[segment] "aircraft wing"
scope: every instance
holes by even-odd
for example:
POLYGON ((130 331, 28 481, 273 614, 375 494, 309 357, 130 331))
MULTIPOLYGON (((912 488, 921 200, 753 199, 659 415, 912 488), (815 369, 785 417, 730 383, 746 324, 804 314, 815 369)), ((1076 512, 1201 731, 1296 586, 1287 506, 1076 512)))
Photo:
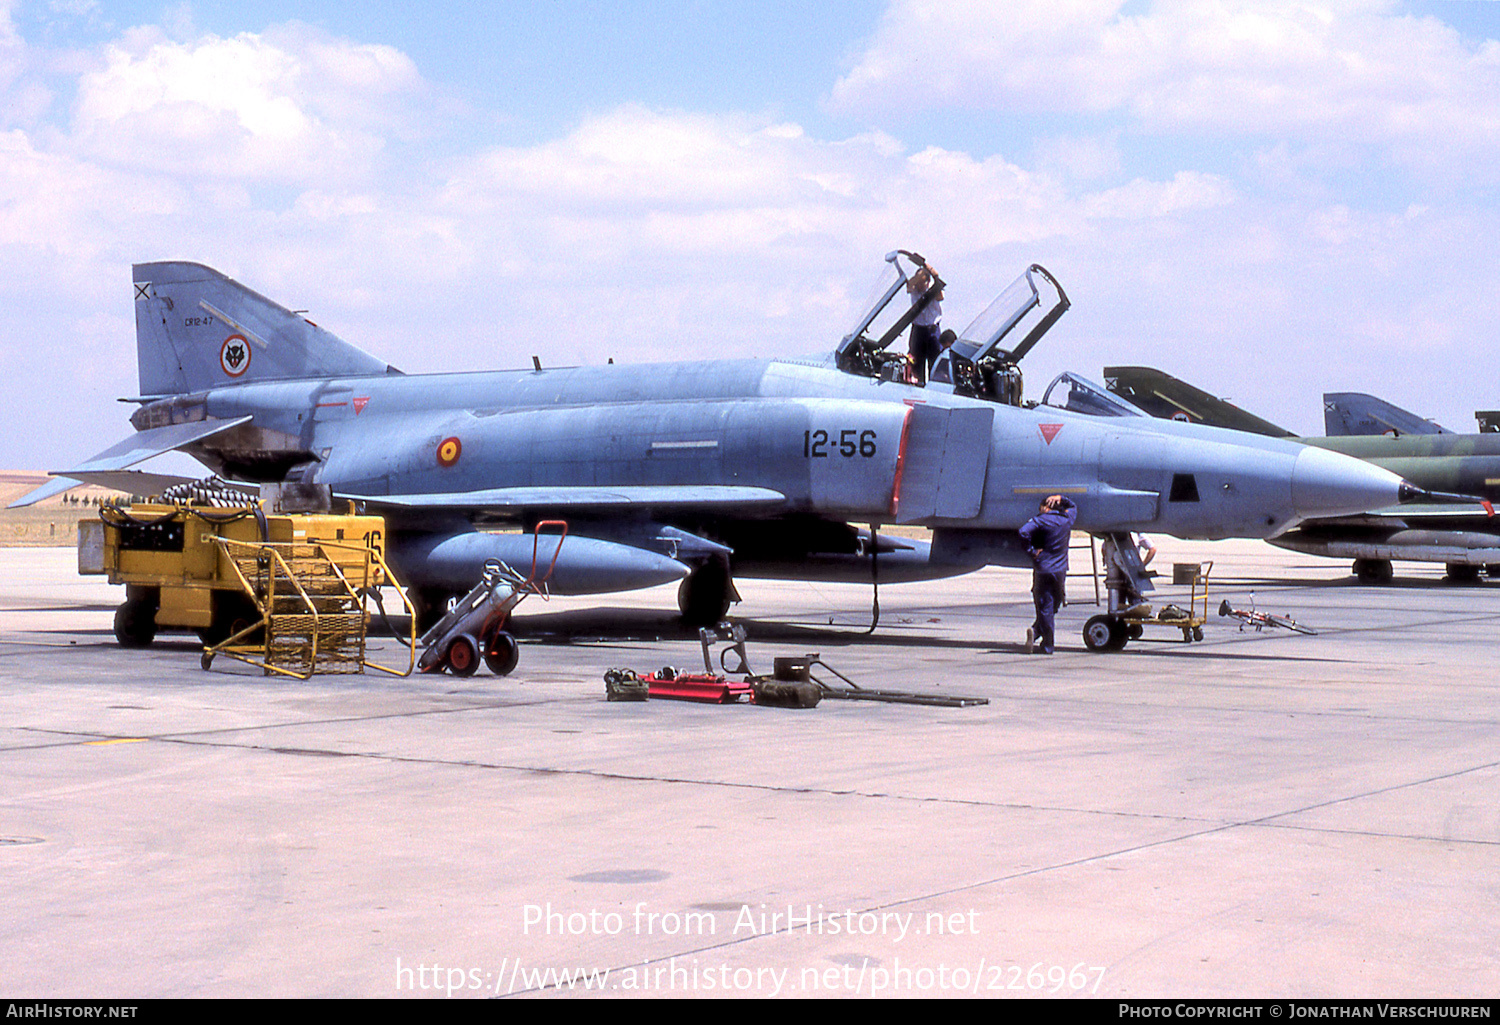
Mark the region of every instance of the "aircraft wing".
POLYGON ((368 506, 416 510, 445 510, 459 512, 487 512, 504 515, 528 510, 615 511, 628 508, 725 510, 766 509, 782 505, 787 499, 781 492, 759 487, 724 485, 664 485, 608 487, 582 486, 516 487, 487 489, 465 492, 370 496, 348 495, 339 496, 364 501, 368 506))
POLYGON ((185 447, 250 421, 252 417, 248 415, 224 420, 208 420, 162 426, 139 432, 94 456, 81 465, 71 469, 51 472, 55 478, 12 503, 9 508, 25 507, 86 482, 138 493, 155 493, 164 481, 168 486, 188 479, 172 476, 126 472, 129 467, 153 457, 185 447))

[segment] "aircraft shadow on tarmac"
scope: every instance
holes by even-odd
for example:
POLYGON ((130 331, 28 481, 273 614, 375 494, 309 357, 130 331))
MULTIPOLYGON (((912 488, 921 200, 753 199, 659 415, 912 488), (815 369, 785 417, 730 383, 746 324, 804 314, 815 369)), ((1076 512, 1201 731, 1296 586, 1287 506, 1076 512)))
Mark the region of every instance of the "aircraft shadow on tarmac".
MULTIPOLYGON (((514 617, 511 628, 521 642, 548 646, 638 644, 699 641, 698 630, 684 626, 678 617, 665 611, 619 608, 600 608, 514 617)), ((747 630, 752 665, 764 671, 770 655, 755 660, 757 644, 794 644, 809 651, 859 646, 914 650, 964 650, 982 654, 1023 654, 1021 641, 935 637, 881 627, 872 634, 856 624, 830 626, 748 618, 733 619, 747 630)), ((1290 653, 1244 653, 1174 641, 1147 639, 1109 657, 1163 655, 1178 659, 1295 662, 1338 662, 1343 660, 1290 653)), ((159 634, 151 647, 156 650, 200 654, 203 645, 189 634, 159 634)), ((90 645, 115 646, 112 629, 61 629, 34 630, 38 634, 90 638, 90 645)), ((371 632, 372 641, 389 641, 388 632, 376 625, 371 632)), ((713 653, 726 646, 728 642, 718 641, 709 644, 713 653)), ((392 624, 399 630, 405 625, 402 619, 393 617, 392 624)), ((1063 652, 1078 653, 1074 648, 1064 647, 1063 652)))
MULTIPOLYGON (((698 633, 669 613, 635 609, 594 609, 516 618, 512 624, 517 636, 527 642, 547 644, 595 644, 682 641, 698 641, 698 633)), ((879 628, 872 634, 856 625, 838 626, 742 618, 734 620, 748 632, 749 652, 753 662, 757 644, 799 644, 811 650, 858 646, 926 650, 960 650, 996 654, 1023 654, 1021 641, 936 637, 879 628)), ((1336 662, 1342 660, 1298 654, 1236 653, 1167 641, 1156 643, 1147 641, 1129 649, 1135 654, 1159 654, 1179 658, 1291 662, 1336 662)), ((722 647, 724 642, 711 644, 712 651, 722 647)), ((1005 629, 1007 637, 1015 631, 1005 629)))

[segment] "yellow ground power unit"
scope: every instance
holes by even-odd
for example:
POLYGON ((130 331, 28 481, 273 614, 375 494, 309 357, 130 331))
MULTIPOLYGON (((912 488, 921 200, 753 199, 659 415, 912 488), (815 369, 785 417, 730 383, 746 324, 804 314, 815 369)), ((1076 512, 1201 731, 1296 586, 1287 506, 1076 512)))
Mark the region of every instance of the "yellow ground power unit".
POLYGON ((123 647, 147 647, 162 628, 195 631, 204 644, 205 669, 219 653, 261 666, 268 672, 304 678, 314 672, 362 672, 366 667, 401 673, 365 659, 369 601, 379 602, 380 587, 392 586, 410 614, 406 597, 384 560, 385 524, 380 516, 326 513, 266 513, 259 503, 228 507, 213 507, 183 502, 104 506, 98 518, 79 521, 79 573, 104 575, 127 588, 126 601, 116 610, 114 629, 123 647))

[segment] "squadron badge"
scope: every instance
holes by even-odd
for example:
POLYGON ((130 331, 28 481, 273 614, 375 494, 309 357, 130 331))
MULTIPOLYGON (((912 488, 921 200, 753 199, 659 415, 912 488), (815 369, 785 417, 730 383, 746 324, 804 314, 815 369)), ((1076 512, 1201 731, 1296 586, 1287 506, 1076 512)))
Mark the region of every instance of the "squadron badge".
POLYGON ((226 375, 232 378, 238 378, 247 371, 251 358, 251 350, 248 342, 244 336, 236 334, 226 338, 221 347, 220 360, 221 368, 226 375))

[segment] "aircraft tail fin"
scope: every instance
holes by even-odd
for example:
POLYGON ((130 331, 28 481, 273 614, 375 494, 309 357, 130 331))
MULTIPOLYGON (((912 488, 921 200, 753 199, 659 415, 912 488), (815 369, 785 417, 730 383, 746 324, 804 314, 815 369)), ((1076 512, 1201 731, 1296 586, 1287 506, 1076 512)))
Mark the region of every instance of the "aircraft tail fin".
POLYGON ((1155 368, 1128 367, 1104 367, 1103 372, 1107 388, 1155 417, 1194 422, 1273 437, 1293 437, 1292 432, 1252 414, 1228 402, 1155 368))
POLYGON ((1325 432, 1328 437, 1351 436, 1425 434, 1453 433, 1439 425, 1372 395, 1361 393, 1325 393, 1323 397, 1325 413, 1325 432))
POLYGON ((302 378, 382 375, 399 371, 215 270, 190 262, 155 262, 133 266, 140 387, 143 397, 182 394, 247 382, 302 378))

